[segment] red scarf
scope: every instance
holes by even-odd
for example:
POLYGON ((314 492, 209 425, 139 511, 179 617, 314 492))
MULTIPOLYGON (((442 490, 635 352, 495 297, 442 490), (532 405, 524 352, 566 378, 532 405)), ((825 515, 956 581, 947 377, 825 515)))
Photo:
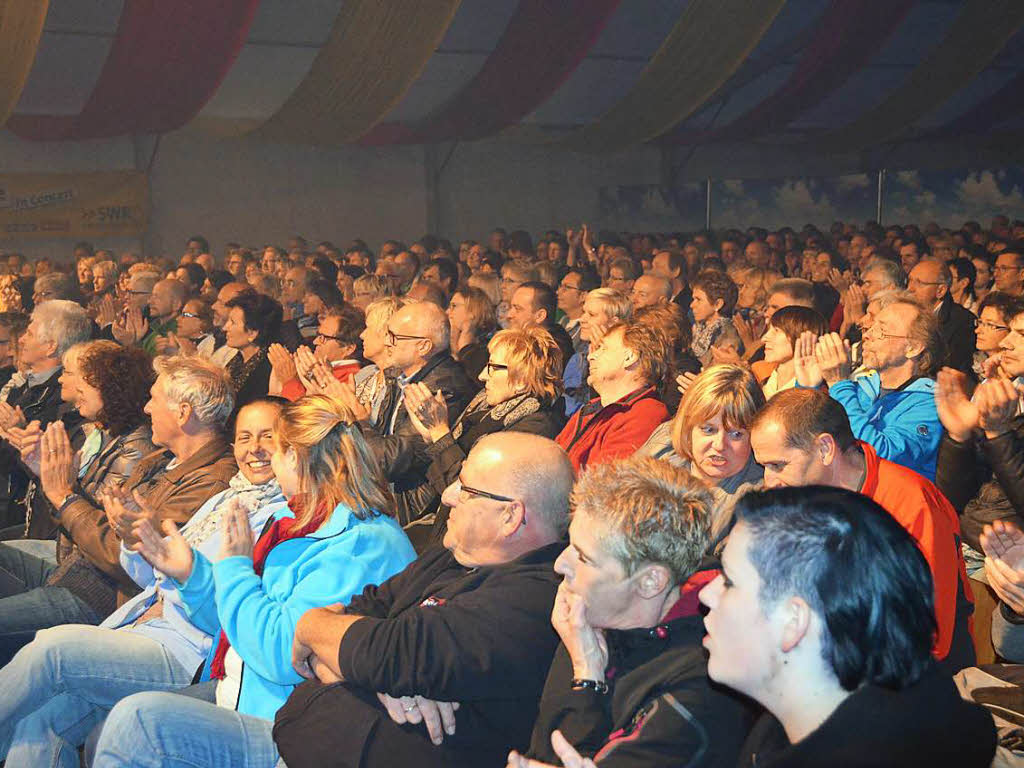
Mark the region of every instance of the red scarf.
MULTIPOLYGON (((253 567, 256 575, 262 576, 266 559, 272 549, 285 540, 304 537, 320 528, 327 516, 327 509, 322 503, 317 509, 311 521, 304 526, 296 527, 296 520, 301 514, 302 503, 298 496, 289 500, 288 505, 296 517, 286 517, 276 520, 259 538, 254 546, 253 567)), ((224 661, 231 644, 223 630, 220 633, 214 657, 211 663, 211 679, 219 680, 225 677, 224 661)))

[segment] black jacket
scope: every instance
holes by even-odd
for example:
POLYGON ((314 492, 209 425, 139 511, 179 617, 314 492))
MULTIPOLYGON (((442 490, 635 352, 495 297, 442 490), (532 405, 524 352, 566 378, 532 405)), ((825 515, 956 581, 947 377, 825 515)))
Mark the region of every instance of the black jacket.
POLYGON ((569 360, 575 352, 573 341, 569 333, 559 323, 552 322, 543 326, 543 329, 547 331, 551 335, 558 346, 562 354, 562 369, 563 371, 569 360))
MULTIPOLYGON (((0 528, 19 525, 26 520, 26 504, 24 497, 29 488, 30 476, 21 463, 19 453, 8 443, 0 441, 0 484, 3 488, 0 497, 4 508, 0 510, 0 528)), ((44 430, 49 423, 60 417, 63 402, 61 398, 60 373, 59 369, 43 382, 30 387, 27 383, 12 388, 8 394, 7 403, 13 407, 21 407, 26 423, 38 420, 44 430)))
POLYGON ((861 688, 850 696, 814 731, 795 745, 790 745, 778 720, 767 714, 756 724, 745 747, 740 766, 756 768, 806 768, 828 766, 847 768, 903 768, 907 766, 926 766, 930 768, 989 768, 995 752, 996 732, 991 715, 980 706, 963 700, 949 677, 934 669, 916 684, 901 691, 893 691, 872 686, 861 688))
POLYGON ((945 364, 970 376, 973 375, 972 368, 976 342, 976 317, 969 311, 954 302, 948 292, 935 314, 940 334, 946 346, 945 364))
POLYGON ((979 539, 985 524, 1001 519, 1011 519, 1024 528, 1024 415, 1014 418, 1011 431, 991 440, 982 435, 960 444, 944 434, 939 447, 935 485, 945 494, 959 514, 963 539, 975 550, 982 551, 979 539))
POLYGON ((652 629, 606 630, 604 634, 609 647, 610 691, 606 696, 589 690, 575 691, 570 688, 574 670, 564 644, 557 649, 545 686, 528 756, 551 764, 560 764, 551 746, 550 735, 557 728, 581 754, 590 757, 598 756, 601 768, 639 768, 675 765, 696 767, 735 766, 740 746, 748 733, 752 710, 738 696, 708 681, 706 655, 700 643, 705 631, 701 616, 692 611, 652 629))
MULTIPOLYGON (((561 430, 565 422, 561 400, 551 403, 541 403, 535 398, 524 395, 515 397, 492 408, 487 406, 485 392, 481 390, 452 425, 452 431, 442 439, 426 447, 424 453, 430 462, 420 483, 396 494, 397 507, 396 518, 403 526, 436 510, 443 492, 457 477, 468 453, 477 440, 485 435, 501 431, 514 431, 536 434, 553 439, 561 430)), ((447 506, 439 516, 447 521, 447 506)), ((436 543, 444 537, 442 531, 436 543)))
POLYGON ((347 611, 369 617, 350 626, 340 645, 339 666, 346 682, 326 686, 313 681, 301 684, 277 714, 273 734, 281 755, 290 768, 333 766, 386 767, 402 765, 504 767, 509 749, 523 750, 528 745, 546 672, 558 640, 549 620, 559 579, 552 565, 566 544, 554 542, 504 565, 469 568, 460 565, 446 548, 432 548, 397 575, 378 586, 370 586, 348 604, 347 611), (461 703, 456 713, 456 731, 435 748, 423 726, 395 725, 373 694, 379 691, 396 696, 418 694, 434 700, 461 703))
MULTIPOLYGON (((429 461, 425 453, 426 445, 413 425, 402 402, 400 387, 396 379, 389 378, 376 428, 363 422, 363 431, 372 450, 390 482, 394 483, 396 492, 401 492, 419 485, 429 461)), ((468 378, 463 367, 446 351, 431 358, 409 381, 423 383, 433 392, 441 389, 448 405, 449 423, 453 423, 479 388, 468 378)))

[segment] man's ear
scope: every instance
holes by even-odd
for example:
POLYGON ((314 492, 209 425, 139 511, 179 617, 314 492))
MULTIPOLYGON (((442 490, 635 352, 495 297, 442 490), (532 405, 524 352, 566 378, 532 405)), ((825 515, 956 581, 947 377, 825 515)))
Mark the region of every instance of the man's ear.
POLYGON ((663 593, 672 583, 671 573, 664 566, 656 564, 649 564, 642 567, 638 573, 634 574, 635 591, 642 599, 651 599, 663 593))
POLYGON ((776 610, 781 613, 779 619, 783 622, 781 636, 781 649, 784 653, 788 653, 798 646, 807 634, 810 628, 812 611, 806 601, 802 598, 794 596, 781 603, 776 610))
POLYGON ((192 405, 186 402, 176 404, 175 409, 175 416, 179 427, 183 428, 188 423, 193 413, 192 405))
POLYGON ((840 452, 833 436, 827 433, 821 433, 814 440, 813 450, 817 459, 825 466, 830 466, 837 458, 840 452))

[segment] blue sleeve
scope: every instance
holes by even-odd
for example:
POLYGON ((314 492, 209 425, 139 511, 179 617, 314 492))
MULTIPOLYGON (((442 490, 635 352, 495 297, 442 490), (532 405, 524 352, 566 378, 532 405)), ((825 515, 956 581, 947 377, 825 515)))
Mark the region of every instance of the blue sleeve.
POLYGON ((153 567, 137 552, 125 549, 122 542, 119 559, 122 567, 126 573, 139 587, 144 589, 157 583, 153 567))
POLYGON ((252 559, 245 557, 227 557, 214 566, 218 612, 225 632, 233 647, 247 665, 264 678, 281 685, 297 685, 303 680, 292 667, 291 657, 295 628, 302 615, 310 609, 348 601, 368 584, 381 582, 401 570, 415 555, 404 534, 396 525, 394 531, 358 526, 338 536, 316 542, 291 565, 295 573, 295 582, 286 595, 269 595, 262 579, 254 573, 252 559))
POLYGON ((176 582, 183 607, 189 619, 196 627, 210 635, 216 635, 220 628, 215 597, 214 576, 212 563, 202 553, 193 548, 193 569, 188 579, 182 585, 176 582))
POLYGON ((872 445, 880 458, 892 461, 934 478, 938 446, 942 433, 942 427, 931 393, 923 392, 904 393, 904 397, 914 397, 914 402, 907 408, 887 419, 880 430, 868 417, 874 402, 865 407, 860 401, 858 384, 852 380, 844 380, 830 387, 829 394, 843 406, 848 416, 854 436, 872 445))

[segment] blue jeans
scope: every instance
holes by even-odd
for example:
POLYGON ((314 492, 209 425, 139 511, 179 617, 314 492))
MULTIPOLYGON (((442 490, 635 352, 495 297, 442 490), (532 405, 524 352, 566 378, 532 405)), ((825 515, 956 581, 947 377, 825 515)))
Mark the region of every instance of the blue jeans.
POLYGON ((37 630, 63 624, 98 624, 104 617, 96 615, 95 611, 65 588, 45 585, 50 574, 56 569, 55 542, 46 541, 16 540, 0 544, 0 666, 7 664, 18 650, 32 640, 37 630))
POLYGON ((76 768, 79 764, 78 749, 90 732, 119 700, 136 692, 181 688, 190 684, 194 671, 186 669, 156 641, 136 633, 81 625, 67 625, 39 631, 35 640, 21 649, 10 663, 0 671, 0 759, 6 759, 6 766, 66 766, 76 768))
POLYGON ((209 702, 169 693, 139 693, 124 699, 113 708, 104 725, 95 751, 94 768, 118 766, 150 766, 154 768, 274 768, 278 761, 278 753, 272 737, 273 721, 238 713, 209 702))

